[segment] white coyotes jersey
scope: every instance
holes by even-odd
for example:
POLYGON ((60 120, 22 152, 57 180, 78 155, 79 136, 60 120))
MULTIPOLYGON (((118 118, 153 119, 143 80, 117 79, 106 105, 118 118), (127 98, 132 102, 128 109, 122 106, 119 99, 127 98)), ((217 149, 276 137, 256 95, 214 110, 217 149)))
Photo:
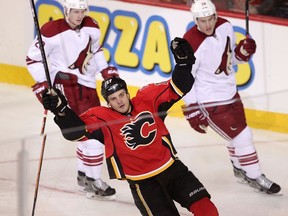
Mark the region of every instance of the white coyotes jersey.
POLYGON ((195 53, 196 61, 192 68, 192 73, 195 78, 195 82, 191 91, 183 98, 186 105, 194 103, 202 103, 230 100, 235 94, 237 90, 235 74, 233 67, 233 65, 240 63, 235 57, 234 50, 236 45, 235 40, 235 35, 231 24, 225 19, 218 17, 214 35, 208 36, 198 30, 196 25, 185 33, 184 37, 191 45, 195 53))
MULTIPOLYGON (((49 22, 43 25, 41 29, 41 35, 44 45, 45 54, 48 60, 49 64, 48 66, 51 80, 53 84, 56 75, 59 71, 73 74, 78 77, 78 83, 91 88, 96 88, 96 74, 108 66, 101 48, 100 41, 100 30, 97 22, 87 15, 83 20, 83 21, 79 29, 74 30, 70 28, 65 19, 61 19, 49 22)), ((39 43, 36 37, 28 51, 26 61, 28 70, 36 82, 42 82, 46 80, 45 72, 42 61, 42 56, 39 47, 39 43)))

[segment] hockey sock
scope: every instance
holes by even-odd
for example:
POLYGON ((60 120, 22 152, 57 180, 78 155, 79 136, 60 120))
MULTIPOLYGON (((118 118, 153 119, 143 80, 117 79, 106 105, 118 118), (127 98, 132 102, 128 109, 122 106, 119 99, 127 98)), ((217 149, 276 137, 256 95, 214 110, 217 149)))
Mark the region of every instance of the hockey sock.
POLYGON ((233 144, 235 148, 235 155, 237 156, 239 163, 241 167, 245 172, 248 177, 253 179, 257 178, 262 174, 261 170, 257 153, 254 145, 252 141, 253 137, 251 129, 247 126, 243 131, 232 140, 233 144))
POLYGON ((91 177, 89 178, 97 179, 101 178, 101 171, 103 164, 103 159, 104 155, 103 144, 96 140, 86 140, 85 142, 84 140, 83 159, 85 170, 86 177, 91 177))
POLYGON ((219 215, 218 211, 216 207, 211 201, 208 197, 205 197, 194 203, 190 206, 190 210, 194 215, 195 216, 219 216, 219 215))
POLYGON ((77 148, 77 153, 76 151, 77 157, 77 169, 78 173, 79 171, 85 174, 85 169, 83 159, 83 153, 84 145, 80 142, 79 141, 77 148))

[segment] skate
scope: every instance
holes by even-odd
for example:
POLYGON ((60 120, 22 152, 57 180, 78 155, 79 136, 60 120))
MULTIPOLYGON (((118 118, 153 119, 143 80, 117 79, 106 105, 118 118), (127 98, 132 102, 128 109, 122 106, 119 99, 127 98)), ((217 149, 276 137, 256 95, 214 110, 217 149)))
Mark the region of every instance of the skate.
POLYGON ((86 177, 85 173, 84 173, 80 171, 78 171, 77 182, 77 183, 79 187, 79 191, 84 192, 86 192, 87 182, 86 184, 87 180, 86 182, 86 177))
POLYGON ((116 198, 116 190, 113 188, 112 188, 105 182, 100 179, 95 179, 97 180, 92 179, 88 179, 86 178, 87 181, 85 182, 87 183, 86 188, 86 197, 90 199, 109 200, 115 200, 116 198))
POLYGON ((238 168, 234 166, 233 167, 234 176, 238 178, 244 178, 245 176, 245 171, 240 168, 238 168))
POLYGON ((234 175, 237 179, 237 183, 238 182, 242 184, 249 184, 248 180, 247 182, 245 171, 240 168, 238 168, 233 165, 233 169, 234 175))
POLYGON ((256 179, 251 179, 246 176, 246 180, 248 181, 250 186, 256 189, 256 191, 265 193, 267 194, 282 195, 281 191, 280 193, 281 187, 277 184, 275 183, 270 180, 263 174, 261 176, 256 179))

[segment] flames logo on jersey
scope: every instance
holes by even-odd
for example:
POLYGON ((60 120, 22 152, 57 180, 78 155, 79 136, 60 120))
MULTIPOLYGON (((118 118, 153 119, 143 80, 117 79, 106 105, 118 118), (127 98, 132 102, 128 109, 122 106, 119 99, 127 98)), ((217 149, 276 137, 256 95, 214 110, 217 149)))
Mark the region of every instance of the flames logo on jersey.
POLYGON ((147 111, 139 113, 134 120, 129 123, 125 124, 121 129, 121 133, 124 137, 125 143, 130 149, 134 150, 140 146, 146 146, 152 144, 155 139, 157 133, 155 120, 153 116, 150 112, 147 111))
POLYGON ((232 51, 230 43, 230 39, 231 38, 227 37, 227 40, 224 52, 223 51, 221 62, 218 68, 215 73, 215 74, 219 74, 223 72, 227 75, 229 75, 232 71, 232 51))
POLYGON ((69 69, 79 69, 80 73, 83 74, 87 69, 87 67, 89 64, 90 59, 94 56, 93 55, 91 48, 91 39, 89 36, 89 41, 85 49, 81 51, 77 59, 73 64, 69 66, 69 69))

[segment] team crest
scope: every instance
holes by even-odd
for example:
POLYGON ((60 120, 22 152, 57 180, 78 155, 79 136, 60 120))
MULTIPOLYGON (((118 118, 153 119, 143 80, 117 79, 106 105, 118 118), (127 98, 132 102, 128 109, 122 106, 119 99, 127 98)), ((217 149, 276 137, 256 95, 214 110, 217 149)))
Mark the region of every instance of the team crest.
POLYGON ((83 50, 82 50, 77 59, 73 64, 69 66, 69 69, 79 69, 80 73, 83 74, 84 74, 87 69, 87 67, 89 64, 90 59, 94 56, 93 55, 91 48, 91 38, 89 38, 89 41, 85 49, 83 50))
POLYGON ((230 43, 230 39, 231 38, 227 37, 227 40, 225 49, 222 55, 221 63, 220 64, 218 68, 215 73, 215 74, 219 74, 223 72, 227 75, 229 75, 232 71, 232 51, 230 43))
POLYGON ((131 149, 134 150, 140 146, 146 146, 152 144, 155 139, 157 133, 155 120, 153 116, 150 112, 147 111, 139 113, 134 120, 129 123, 126 124, 120 129, 121 133, 124 137, 124 141, 127 146, 131 149))

